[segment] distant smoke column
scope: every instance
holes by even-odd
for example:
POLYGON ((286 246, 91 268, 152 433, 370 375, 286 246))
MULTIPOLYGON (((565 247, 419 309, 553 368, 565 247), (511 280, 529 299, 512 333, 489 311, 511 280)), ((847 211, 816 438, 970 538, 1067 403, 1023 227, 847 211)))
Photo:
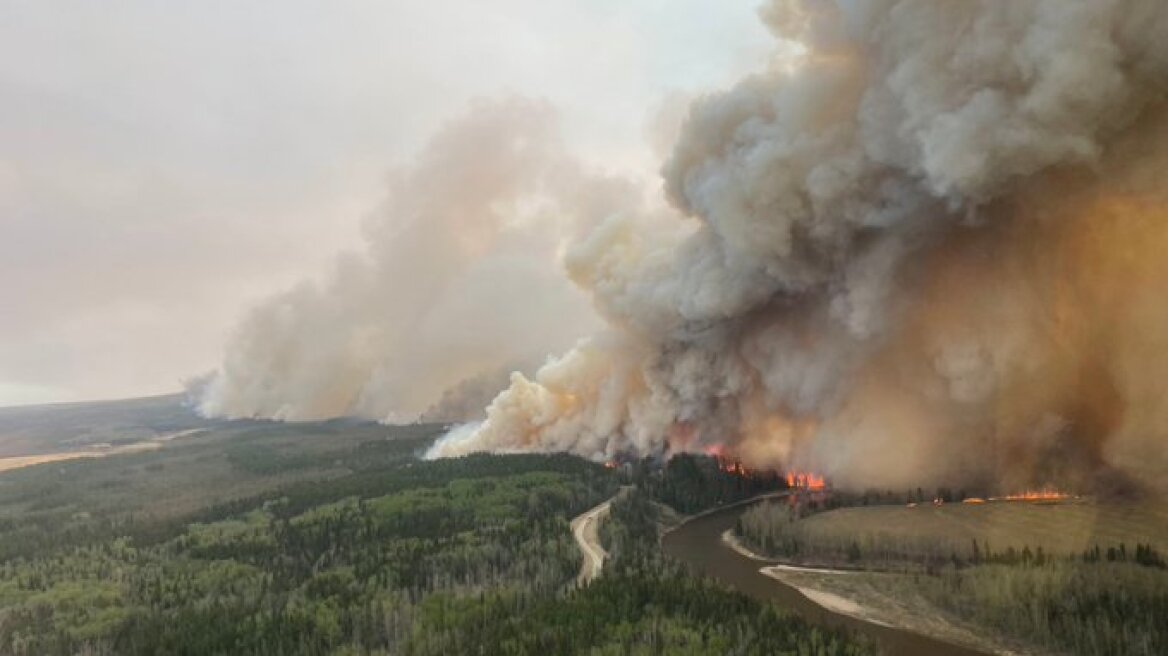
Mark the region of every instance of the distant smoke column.
MULTIPOLYGON (((1142 336, 1168 330, 1168 321, 1141 315, 1136 337, 1090 329, 1109 320, 1098 282, 1135 275, 1143 285, 1161 285, 1160 269, 1136 270, 1111 260, 1096 278, 1078 277, 1059 288, 1068 261, 1100 261, 1093 249, 1075 247, 1102 219, 1084 208, 1105 205, 1118 186, 1143 197, 1144 229, 1119 229, 1132 213, 1112 211, 1107 236, 1159 244, 1163 190, 1138 164, 1161 159, 1165 141, 1158 127, 1168 73, 1168 8, 1155 0, 957 2, 872 0, 832 3, 776 0, 763 7, 762 16, 779 38, 801 42, 806 53, 695 103, 664 171, 668 198, 691 221, 663 229, 626 213, 614 216, 568 253, 571 278, 590 293, 610 328, 539 371, 534 380, 520 376, 489 406, 485 423, 440 442, 431 454, 444 457, 479 450, 569 450, 599 459, 618 451, 692 450, 723 443, 760 461, 806 461, 838 477, 880 485, 958 476, 1070 475, 1060 469, 1123 463, 1130 446, 1103 446, 1108 436, 1125 434, 1124 394, 1146 394, 1151 375, 1114 371, 1107 352, 1122 353, 1134 364, 1154 345, 1142 336), (1093 373, 1104 376, 1106 393, 1077 383, 1093 373), (1132 130, 1146 130, 1157 139, 1132 138, 1132 130), (1057 305, 1069 295, 1087 303, 1057 305)), ((1162 430, 1149 448, 1163 452, 1162 430)))
POLYGON ((308 281, 255 307, 233 334, 221 366, 201 393, 201 410, 209 415, 305 420, 354 415, 378 419, 413 420, 458 383, 518 363, 541 362, 593 330, 598 323, 585 297, 564 278, 558 255, 566 238, 586 228, 592 219, 632 205, 633 188, 626 182, 593 175, 565 153, 559 141, 556 113, 544 104, 519 98, 474 103, 465 116, 444 126, 409 167, 395 174, 387 203, 366 222, 364 250, 339 257, 332 272, 320 282, 308 281))

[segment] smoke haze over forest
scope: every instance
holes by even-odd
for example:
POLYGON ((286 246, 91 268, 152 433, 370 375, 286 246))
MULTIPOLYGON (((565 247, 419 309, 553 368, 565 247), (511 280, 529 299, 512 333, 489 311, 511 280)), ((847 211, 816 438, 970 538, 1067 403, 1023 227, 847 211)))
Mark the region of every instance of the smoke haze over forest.
POLYGON ((1162 38, 1168 19, 1156 3, 907 2, 771 3, 761 13, 778 38, 800 42, 806 52, 694 104, 664 171, 668 198, 697 227, 683 236, 655 233, 627 214, 613 217, 568 255, 568 269, 609 320, 609 329, 543 369, 533 381, 520 377, 491 405, 486 423, 451 437, 435 451, 445 455, 480 449, 567 449, 586 454, 723 448, 755 464, 791 464, 823 470, 843 483, 891 485, 913 480, 1092 487, 1122 471, 1154 482, 1162 471, 1168 417, 1157 400, 1163 388, 1168 317, 1156 299, 1168 275, 1159 255, 1168 236, 1161 176, 1168 144, 1163 103, 1168 57, 1162 38))
POLYGON ((516 374, 489 407, 485 421, 456 430, 433 450, 438 457, 482 450, 572 451, 592 458, 720 448, 753 464, 815 468, 845 484, 964 481, 1013 485, 1063 484, 1085 489, 1120 475, 1152 480, 1162 469, 1167 413, 1156 399, 1168 368, 1168 315, 1156 299, 1168 275, 1160 254, 1168 238, 1161 171, 1168 145, 1163 99, 1168 75, 1167 16, 1154 1, 974 3, 905 0, 838 3, 770 2, 759 13, 782 48, 752 76, 693 102, 663 167, 665 207, 627 182, 592 173, 559 148, 547 109, 518 100, 483 103, 438 134, 386 211, 406 226, 391 237, 370 234, 370 263, 345 269, 326 288, 279 298, 253 314, 229 350, 224 373, 209 387, 208 411, 293 418, 355 412, 388 416, 419 412, 451 383, 550 350, 588 324, 586 312, 551 301, 574 298, 551 275, 559 261, 605 322, 533 375, 516 374), (547 254, 546 265, 504 281, 513 241, 516 251, 547 254))

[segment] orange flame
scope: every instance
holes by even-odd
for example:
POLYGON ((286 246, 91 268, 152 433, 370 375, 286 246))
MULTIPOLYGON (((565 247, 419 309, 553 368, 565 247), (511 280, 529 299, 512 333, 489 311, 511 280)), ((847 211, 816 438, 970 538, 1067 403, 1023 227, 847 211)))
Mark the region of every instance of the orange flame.
POLYGON ((1053 488, 1044 488, 1040 490, 1028 490, 1021 493, 1011 494, 1001 497, 997 497, 992 500, 1009 501, 1054 501, 1070 499, 1072 495, 1053 488))
POLYGON ((747 469, 739 460, 732 460, 719 456, 715 456, 719 468, 722 472, 738 476, 745 476, 749 473, 747 469))
POLYGON ((826 482, 824 477, 812 473, 802 472, 788 472, 786 475, 787 486, 792 489, 818 491, 826 489, 826 482))

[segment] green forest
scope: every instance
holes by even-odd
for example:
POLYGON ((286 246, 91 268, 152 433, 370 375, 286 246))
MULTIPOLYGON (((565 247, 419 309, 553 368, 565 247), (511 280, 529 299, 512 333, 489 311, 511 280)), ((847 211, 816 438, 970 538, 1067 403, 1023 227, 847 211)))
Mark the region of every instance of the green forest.
POLYGON ((707 459, 679 459, 663 470, 646 467, 619 473, 579 458, 562 455, 475 456, 433 462, 418 458, 441 427, 389 428, 371 425, 280 426, 257 423, 154 452, 37 466, 0 475, 0 653, 17 656, 51 654, 726 654, 869 654, 872 647, 853 638, 810 626, 767 605, 694 577, 661 556, 657 543, 664 498, 690 511, 752 494, 763 484, 734 482, 707 459), (615 494, 620 484, 639 480, 644 489, 617 501, 602 536, 613 557, 600 579, 581 589, 574 584, 582 557, 569 529, 569 519, 615 494))

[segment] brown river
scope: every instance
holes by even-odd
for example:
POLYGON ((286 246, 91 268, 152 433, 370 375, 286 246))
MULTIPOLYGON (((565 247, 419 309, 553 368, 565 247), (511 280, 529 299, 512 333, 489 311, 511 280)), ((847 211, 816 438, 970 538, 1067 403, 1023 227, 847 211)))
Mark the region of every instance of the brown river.
POLYGON ((666 554, 688 564, 695 571, 721 581, 742 592, 762 600, 773 601, 815 624, 847 629, 869 636, 881 646, 883 652, 891 656, 985 656, 984 652, 944 642, 918 634, 861 620, 829 611, 814 603, 793 587, 760 573, 759 569, 768 564, 747 558, 724 543, 720 536, 733 527, 744 506, 735 506, 689 520, 663 537, 662 546, 666 554))

